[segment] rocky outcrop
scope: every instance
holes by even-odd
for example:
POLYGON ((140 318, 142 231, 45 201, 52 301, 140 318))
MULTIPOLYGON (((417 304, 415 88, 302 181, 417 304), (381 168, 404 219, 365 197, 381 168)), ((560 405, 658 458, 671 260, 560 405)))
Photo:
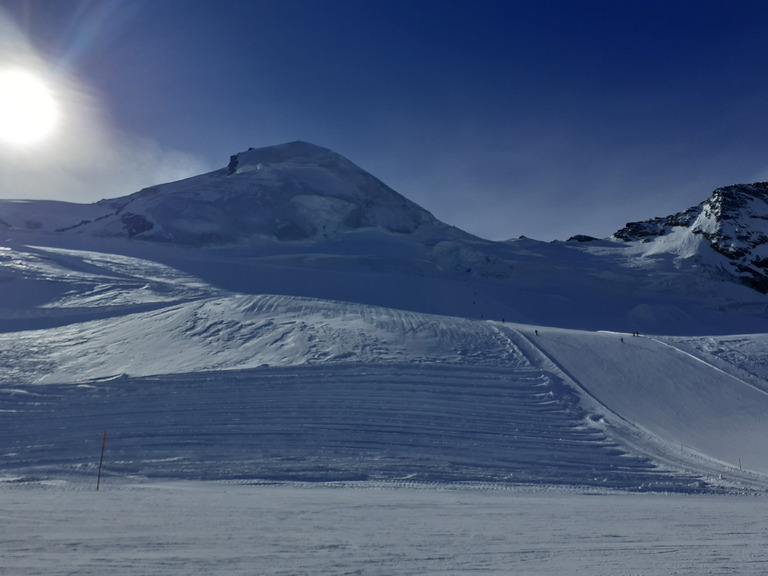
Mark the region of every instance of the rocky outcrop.
POLYGON ((614 234, 614 238, 626 241, 652 242, 681 228, 686 228, 692 235, 701 235, 712 249, 726 258, 733 274, 739 281, 763 293, 768 292, 768 182, 749 183, 717 188, 708 199, 698 205, 678 214, 642 222, 630 223, 614 234))

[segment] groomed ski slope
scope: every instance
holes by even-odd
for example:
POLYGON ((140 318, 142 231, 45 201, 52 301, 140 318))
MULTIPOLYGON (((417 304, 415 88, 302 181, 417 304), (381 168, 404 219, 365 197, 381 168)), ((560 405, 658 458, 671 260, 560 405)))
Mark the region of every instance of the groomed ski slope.
MULTIPOLYGON (((755 478, 768 474, 768 453, 764 445, 768 396, 765 387, 738 376, 734 366, 717 367, 701 355, 696 355, 677 346, 674 338, 626 334, 583 332, 548 328, 535 331, 527 326, 518 329, 552 365, 551 370, 560 371, 591 398, 584 400, 585 405, 597 405, 623 420, 624 428, 634 439, 626 436, 625 441, 641 442, 644 435, 649 446, 663 447, 671 457, 688 460, 694 468, 699 457, 714 460, 705 466, 715 473, 719 463, 723 468, 722 473, 742 475, 747 471, 758 473, 755 478)), ((686 339, 690 346, 697 339, 686 339)), ((761 336, 743 337, 761 340, 761 336)))
POLYGON ((236 371, 225 376, 201 373, 149 378, 123 378, 77 386, 47 385, 32 391, 7 391, 4 406, 16 406, 4 419, 14 430, 15 441, 5 445, 5 468, 30 479, 48 478, 64 472, 94 477, 101 428, 110 430, 104 477, 120 482, 141 477, 218 480, 345 481, 516 483, 539 483, 617 489, 694 491, 702 487, 692 476, 659 471, 645 458, 628 454, 598 427, 589 427, 572 391, 556 389, 538 370, 522 367, 501 373, 497 368, 351 364, 236 371))
MULTIPOLYGON (((160 264, 145 257, 50 247, 14 246, 3 249, 0 260, 6 297, 0 310, 0 411, 0 469, 9 477, 49 478, 61 475, 92 476, 103 430, 110 431, 105 470, 108 479, 155 477, 194 479, 367 480, 571 485, 604 489, 701 491, 764 488, 768 465, 761 441, 768 436, 766 382, 761 366, 763 336, 674 338, 560 329, 406 311, 385 307, 296 296, 229 292, 168 264, 160 264)), ((389 271, 380 291, 393 290, 408 273, 389 271)), ((270 269, 275 287, 281 283, 280 269, 270 269)), ((379 272, 360 272, 372 286, 379 272)), ((325 271, 330 286, 336 269, 325 271)), ((282 282, 293 283, 289 270, 282 282)))
POLYGON ((282 296, 219 295, 167 305, 156 309, 46 329, 0 334, 4 363, 13 369, 3 372, 0 394, 2 468, 8 476, 33 479, 93 474, 102 432, 110 431, 105 470, 106 478, 240 479, 298 481, 474 482, 570 485, 594 488, 694 492, 764 486, 768 466, 760 445, 768 426, 760 417, 768 411, 768 396, 753 386, 656 338, 555 329, 421 314, 368 306, 282 296))

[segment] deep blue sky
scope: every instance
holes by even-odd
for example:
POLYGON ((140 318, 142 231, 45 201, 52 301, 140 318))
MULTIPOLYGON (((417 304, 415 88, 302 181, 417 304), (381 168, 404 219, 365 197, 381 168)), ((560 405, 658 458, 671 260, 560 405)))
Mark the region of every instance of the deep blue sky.
MULTIPOLYGON (((705 199, 718 186, 768 178, 768 2, 731 1, 577 0, 494 1, 490 0, 228 0, 2 0, 6 15, 46 64, 80 85, 112 133, 131 141, 148 143, 155 158, 180 157, 191 159, 189 166, 210 169, 226 166, 230 153, 300 139, 334 149, 447 222, 486 238, 500 239, 524 235, 542 240, 565 239, 576 233, 605 237, 628 222, 680 211, 705 199)), ((92 185, 84 174, 81 190, 92 185)))

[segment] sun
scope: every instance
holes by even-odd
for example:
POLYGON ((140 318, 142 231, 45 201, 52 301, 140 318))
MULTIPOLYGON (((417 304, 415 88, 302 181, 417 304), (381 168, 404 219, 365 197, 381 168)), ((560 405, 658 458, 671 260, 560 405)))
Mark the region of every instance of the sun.
POLYGON ((57 106, 51 92, 42 79, 30 72, 19 70, 0 71, 0 140, 7 144, 20 147, 35 144, 45 140, 52 132, 57 119, 57 106))

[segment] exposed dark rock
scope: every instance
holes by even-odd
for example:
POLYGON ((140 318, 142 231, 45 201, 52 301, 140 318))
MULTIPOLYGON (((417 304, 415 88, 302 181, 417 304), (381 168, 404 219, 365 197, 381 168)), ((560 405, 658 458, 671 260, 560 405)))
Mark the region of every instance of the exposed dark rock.
POLYGON ((738 281, 754 289, 764 293, 768 292, 768 259, 756 253, 757 249, 768 243, 768 182, 734 185, 716 189, 709 198, 697 206, 680 213, 643 222, 630 223, 614 234, 615 238, 627 241, 641 241, 648 242, 665 235, 680 227, 688 228, 693 235, 701 234, 706 239, 713 250, 730 260, 733 273, 738 281))
POLYGON ((578 235, 573 236, 568 239, 567 242, 569 242, 573 241, 582 243, 585 242, 591 242, 597 240, 596 238, 591 236, 578 234, 578 235))
POLYGON ((230 161, 227 167, 227 175, 231 175, 235 173, 239 162, 238 155, 236 154, 230 156, 230 161))
POLYGON ((129 237, 132 237, 152 229, 155 226, 142 215, 127 212, 122 215, 120 219, 124 226, 129 237))

